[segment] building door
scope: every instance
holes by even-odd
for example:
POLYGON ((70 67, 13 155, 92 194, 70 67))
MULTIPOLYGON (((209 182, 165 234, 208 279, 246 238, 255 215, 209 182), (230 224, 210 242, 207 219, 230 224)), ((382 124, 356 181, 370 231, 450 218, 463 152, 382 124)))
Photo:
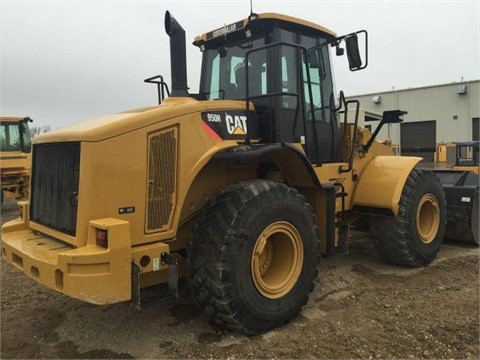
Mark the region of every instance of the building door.
POLYGON ((415 156, 422 157, 425 162, 433 162, 436 145, 436 120, 425 121, 401 123, 401 154, 404 156, 415 156))
POLYGON ((479 123, 479 118, 472 118, 472 140, 475 141, 479 141, 479 128, 480 124, 479 123))

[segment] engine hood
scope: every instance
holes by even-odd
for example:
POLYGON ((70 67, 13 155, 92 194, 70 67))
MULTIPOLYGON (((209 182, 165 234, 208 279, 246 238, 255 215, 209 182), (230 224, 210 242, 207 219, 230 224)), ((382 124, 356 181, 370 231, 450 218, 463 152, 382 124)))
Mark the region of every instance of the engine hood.
MULTIPOLYGON (((103 116, 61 129, 40 135, 33 140, 33 144, 60 142, 75 142, 79 141, 92 142, 97 142, 111 138, 160 122, 173 118, 191 113, 204 111, 212 107, 212 101, 199 101, 189 97, 167 98, 161 105, 137 109, 129 110, 121 113, 103 116)), ((237 107, 239 106, 239 101, 222 101, 223 105, 237 107)))

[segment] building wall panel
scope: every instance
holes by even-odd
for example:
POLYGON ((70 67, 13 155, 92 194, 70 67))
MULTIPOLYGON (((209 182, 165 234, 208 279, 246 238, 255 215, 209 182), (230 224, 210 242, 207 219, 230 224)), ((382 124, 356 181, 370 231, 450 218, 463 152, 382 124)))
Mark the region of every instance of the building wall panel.
MULTIPOLYGON (((403 117, 404 122, 427 121, 436 120, 436 143, 446 143, 472 140, 473 132, 472 119, 480 116, 480 80, 470 81, 416 88, 397 90, 354 96, 350 99, 359 99, 361 108, 381 113, 386 110, 400 109, 409 112, 403 117), (466 84, 466 93, 458 94, 458 87, 466 84), (381 96, 381 103, 376 104, 371 101, 374 96, 381 96)), ((378 137, 380 139, 387 139, 390 132, 390 137, 394 143, 400 144, 400 124, 393 124, 382 129, 378 137)), ((376 124, 372 124, 372 129, 375 130, 376 124)))

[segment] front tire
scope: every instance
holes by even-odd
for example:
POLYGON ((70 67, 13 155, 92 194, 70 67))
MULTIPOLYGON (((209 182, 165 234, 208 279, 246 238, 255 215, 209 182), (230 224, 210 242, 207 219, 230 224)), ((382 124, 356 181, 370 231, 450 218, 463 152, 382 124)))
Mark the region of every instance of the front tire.
POLYGON ((308 300, 308 295, 313 289, 319 257, 319 245, 316 221, 311 208, 296 190, 285 185, 268 181, 255 180, 241 182, 231 186, 220 192, 207 206, 194 230, 188 247, 190 276, 194 296, 201 308, 217 323, 228 328, 252 334, 264 332, 289 321, 300 312, 302 307, 308 300))
POLYGON ((446 221, 446 203, 442 187, 439 181, 431 171, 415 168, 408 177, 403 189, 399 204, 399 212, 394 218, 372 217, 371 226, 371 232, 374 237, 374 244, 379 254, 388 261, 396 264, 417 267, 426 266, 434 260, 443 241, 446 221))

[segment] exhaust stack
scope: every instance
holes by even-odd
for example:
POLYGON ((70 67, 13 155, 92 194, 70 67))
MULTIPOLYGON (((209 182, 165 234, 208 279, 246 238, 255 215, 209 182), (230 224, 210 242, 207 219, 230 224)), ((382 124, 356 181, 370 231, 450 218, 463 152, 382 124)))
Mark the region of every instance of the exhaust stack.
POLYGON ((170 53, 171 67, 172 89, 170 96, 175 97, 189 96, 187 82, 186 50, 185 31, 170 13, 169 11, 166 11, 165 16, 165 30, 170 39, 170 53))

